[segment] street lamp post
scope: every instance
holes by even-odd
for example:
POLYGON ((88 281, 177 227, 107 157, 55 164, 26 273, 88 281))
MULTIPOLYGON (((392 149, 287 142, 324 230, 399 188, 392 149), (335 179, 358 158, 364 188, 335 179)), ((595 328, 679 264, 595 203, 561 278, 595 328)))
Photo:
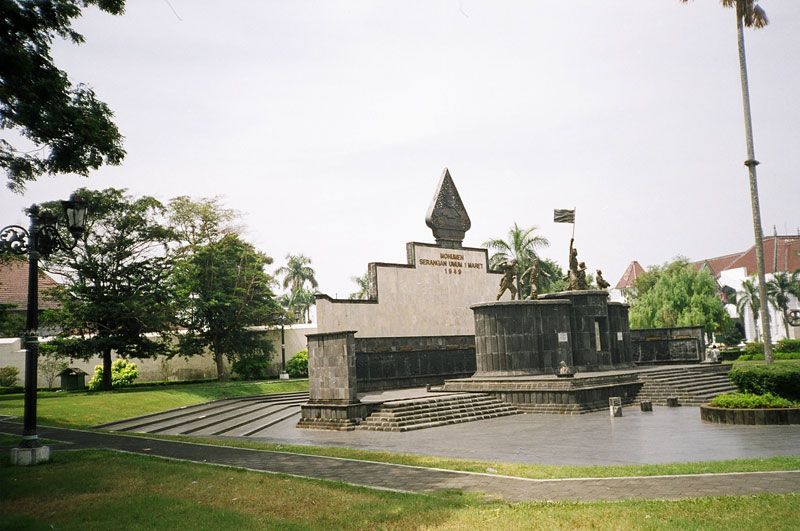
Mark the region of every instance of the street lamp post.
POLYGON ((282 379, 289 379, 289 375, 286 370, 286 355, 285 334, 285 330, 286 318, 285 314, 282 314, 280 319, 281 329, 281 344, 282 366, 281 372, 279 378, 282 379))
POLYGON ((61 201, 67 223, 67 227, 74 239, 73 245, 67 245, 60 236, 57 229, 58 219, 50 212, 41 212, 39 206, 34 204, 28 210, 30 225, 29 230, 17 225, 7 226, 0 230, 0 251, 21 255, 27 254, 29 263, 26 325, 24 340, 26 352, 25 357, 25 382, 23 439, 18 448, 12 449, 11 464, 32 465, 49 461, 49 448, 40 444, 36 430, 36 403, 39 341, 38 336, 38 262, 40 257, 47 257, 56 249, 68 250, 74 248, 85 227, 87 204, 73 194, 69 201, 61 201))

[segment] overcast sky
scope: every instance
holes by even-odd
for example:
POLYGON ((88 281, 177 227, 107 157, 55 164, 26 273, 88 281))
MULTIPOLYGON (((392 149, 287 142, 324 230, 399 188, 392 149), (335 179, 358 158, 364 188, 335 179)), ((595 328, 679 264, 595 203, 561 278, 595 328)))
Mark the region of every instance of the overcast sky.
MULTIPOLYGON (((614 285, 632 259, 646 266, 663 263, 680 254, 697 260, 744 250, 754 243, 733 10, 714 0, 698 0, 682 5, 678 0, 396 1, 230 1, 169 0, 143 0, 129 1, 125 15, 116 17, 88 8, 76 26, 86 39, 84 45, 56 44, 53 56, 74 82, 87 82, 114 111, 128 154, 121 167, 102 167, 87 179, 61 175, 31 184, 23 196, 0 190, 1 225, 24 222, 23 206, 66 197, 76 188, 126 188, 134 195, 223 197, 226 205, 242 212, 248 239, 282 266, 286 253, 303 253, 312 259, 322 293, 344 297, 357 289, 350 277, 364 273, 368 262, 405 262, 406 241, 434 242, 423 220, 443 169, 448 166, 473 224, 464 245, 477 246, 490 237, 504 237, 512 223, 536 227, 552 244, 541 253, 566 266, 571 225, 553 224, 553 208, 577 208, 576 247, 591 271, 599 267, 614 285)), ((800 1, 761 0, 772 23, 765 29, 745 31, 764 233, 797 234, 800 223, 800 1)))

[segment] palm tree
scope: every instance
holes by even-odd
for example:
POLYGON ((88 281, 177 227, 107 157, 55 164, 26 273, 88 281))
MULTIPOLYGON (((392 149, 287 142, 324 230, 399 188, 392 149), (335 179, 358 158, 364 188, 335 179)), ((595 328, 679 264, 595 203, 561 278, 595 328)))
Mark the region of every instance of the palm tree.
POLYGON ((276 270, 276 274, 285 276, 282 283, 284 290, 291 285, 291 292, 296 292, 305 286, 306 282, 310 283, 312 288, 317 288, 318 284, 315 278, 315 272, 310 266, 311 260, 302 254, 295 255, 287 254, 287 265, 276 270))
MULTIPOLYGON (((769 22, 765 12, 761 7, 757 5, 758 0, 721 0, 723 7, 735 7, 736 11, 739 58, 747 150, 747 159, 745 163, 749 171, 750 189, 758 274, 761 318, 763 326, 763 336, 765 359, 765 365, 773 364, 773 359, 765 276, 763 245, 763 236, 757 187, 756 166, 760 163, 755 159, 750 106, 749 87, 746 64, 744 36, 743 27, 751 27, 757 29, 765 27, 769 22)), ((679 0, 684 3, 689 0, 679 0)))
POLYGON ((310 323, 310 308, 315 305, 315 301, 316 291, 302 288, 295 293, 295 297, 298 310, 305 315, 305 321, 310 323))
POLYGON ((785 272, 774 273, 772 280, 767 282, 767 289, 769 300, 777 310, 781 311, 783 323, 787 340, 790 337, 787 316, 789 308, 790 295, 795 294, 792 292, 797 290, 797 271, 792 276, 785 272))
POLYGON ((495 269, 504 262, 516 259, 517 267, 516 281, 520 300, 525 295, 520 291, 519 280, 521 274, 532 264, 533 260, 539 258, 536 249, 549 246, 549 241, 545 237, 533 234, 539 227, 533 226, 526 229, 520 228, 515 222, 509 231, 507 240, 493 238, 483 243, 484 247, 496 251, 490 258, 489 263, 490 268, 495 269))
POLYGON ((369 280, 368 273, 366 273, 359 277, 350 277, 359 287, 359 291, 350 294, 349 298, 358 300, 369 299, 369 280))
POLYGON ((744 291, 741 295, 737 296, 737 308, 739 315, 743 317, 745 308, 749 307, 753 316, 756 343, 759 341, 759 334, 758 323, 760 303, 759 290, 754 281, 749 279, 742 282, 742 287, 744 291))

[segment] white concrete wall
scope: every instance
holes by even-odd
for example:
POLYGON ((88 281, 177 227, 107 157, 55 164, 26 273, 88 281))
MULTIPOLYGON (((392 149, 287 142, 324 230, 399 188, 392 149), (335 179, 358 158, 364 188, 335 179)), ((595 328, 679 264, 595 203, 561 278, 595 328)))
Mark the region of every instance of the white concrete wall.
MULTIPOLYGON (((376 300, 356 301, 331 299, 326 296, 316 298, 318 332, 356 331, 358 337, 390 337, 474 334, 474 320, 470 305, 495 300, 502 274, 488 272, 488 252, 484 249, 447 249, 430 244, 414 243, 409 245, 409 264, 370 264, 370 275, 374 273, 377 295, 376 300)), ((509 300, 511 295, 507 292, 501 300, 509 300)))
MULTIPOLYGON (((216 366, 210 353, 186 358, 177 356, 170 359, 162 358, 140 360, 135 358, 129 360, 137 365, 139 376, 136 381, 180 380, 216 377, 216 366)), ((21 340, 17 338, 0 338, 0 367, 15 366, 19 371, 18 385, 23 385, 25 374, 25 354, 21 340)), ((286 362, 296 353, 307 348, 306 334, 316 332, 316 326, 304 324, 285 326, 286 362)), ((271 360, 279 370, 281 362, 281 343, 280 328, 259 328, 266 331, 274 346, 271 360)), ((102 359, 97 355, 87 361, 77 360, 66 360, 70 367, 78 368, 88 373, 87 383, 94 373, 94 367, 102 364, 102 359)), ((40 366, 38 377, 38 387, 48 387, 48 381, 40 366)), ((52 384, 56 387, 60 385, 60 380, 57 376, 52 384)), ((120 358, 112 353, 112 362, 120 358)), ((45 358, 40 356, 40 360, 45 358)))

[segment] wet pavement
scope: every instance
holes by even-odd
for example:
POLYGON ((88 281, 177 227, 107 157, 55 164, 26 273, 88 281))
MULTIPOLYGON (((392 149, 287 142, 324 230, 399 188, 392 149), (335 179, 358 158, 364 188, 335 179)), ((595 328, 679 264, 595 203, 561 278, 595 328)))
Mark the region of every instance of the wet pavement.
POLYGON ((361 431, 341 432, 293 428, 300 415, 271 427, 266 436, 248 439, 272 443, 346 447, 435 456, 518 463, 580 465, 652 464, 800 455, 800 426, 748 426, 712 424, 701 421, 698 407, 654 407, 654 412, 643 412, 637 407, 623 407, 623 417, 611 417, 607 411, 576 415, 526 414, 407 432, 381 432, 361 431))

